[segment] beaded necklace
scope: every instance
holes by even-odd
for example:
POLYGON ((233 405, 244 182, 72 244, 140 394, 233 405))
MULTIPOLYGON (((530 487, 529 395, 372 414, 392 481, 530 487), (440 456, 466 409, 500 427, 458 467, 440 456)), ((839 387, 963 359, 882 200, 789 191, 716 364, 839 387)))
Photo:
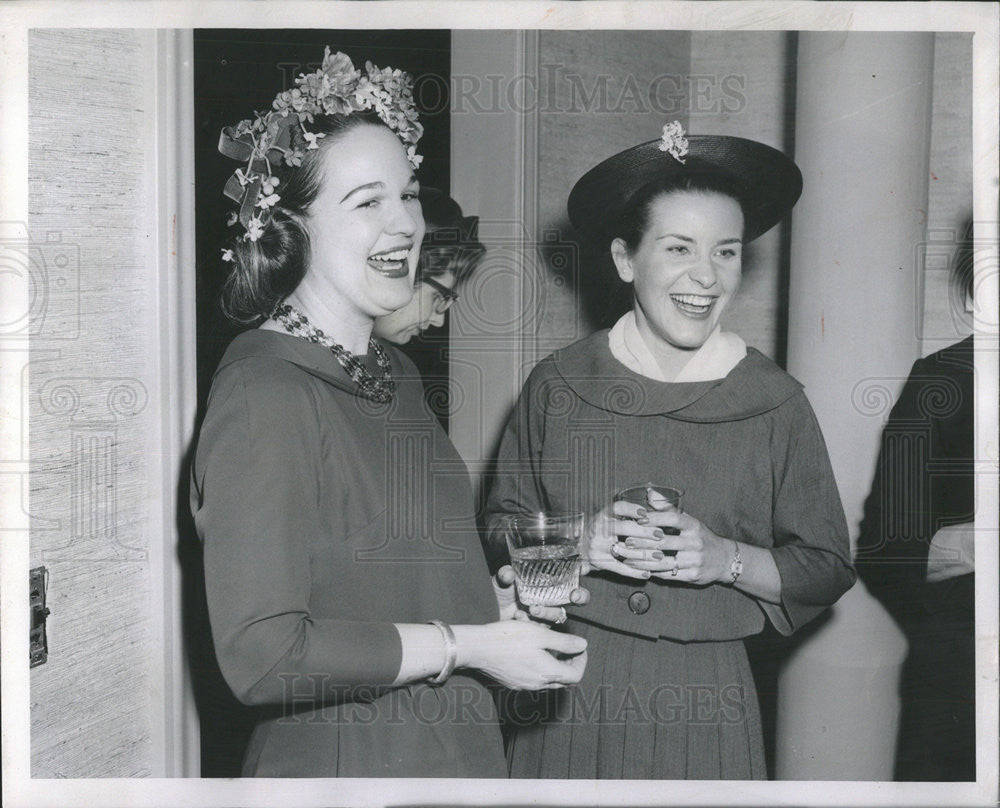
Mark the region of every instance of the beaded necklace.
POLYGON ((292 335, 326 347, 334 354, 340 364, 359 388, 361 395, 370 400, 380 403, 386 403, 392 400, 397 385, 392 377, 389 359, 383 348, 372 337, 369 342, 369 348, 373 351, 382 376, 376 379, 356 355, 348 351, 310 323, 305 315, 287 303, 277 305, 270 317, 281 325, 292 335))

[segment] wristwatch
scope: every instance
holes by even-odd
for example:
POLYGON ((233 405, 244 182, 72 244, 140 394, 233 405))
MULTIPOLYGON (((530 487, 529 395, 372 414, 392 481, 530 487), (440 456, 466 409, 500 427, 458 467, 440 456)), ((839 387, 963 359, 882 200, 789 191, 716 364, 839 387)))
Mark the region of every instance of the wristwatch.
POLYGON ((729 582, 730 585, 735 585, 743 571, 743 564, 739 544, 734 541, 735 552, 729 567, 729 572, 731 579, 729 582))

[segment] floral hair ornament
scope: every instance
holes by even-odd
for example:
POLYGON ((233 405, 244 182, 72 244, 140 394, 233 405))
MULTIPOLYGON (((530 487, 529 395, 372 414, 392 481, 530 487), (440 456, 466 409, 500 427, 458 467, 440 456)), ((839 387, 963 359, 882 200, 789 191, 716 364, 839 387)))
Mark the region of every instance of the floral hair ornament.
POLYGON ((680 122, 675 120, 663 126, 661 139, 658 147, 660 151, 669 152, 676 160, 682 164, 686 162, 683 158, 687 155, 689 148, 689 144, 682 126, 680 122))
MULTIPOLYGON (((244 240, 256 241, 262 234, 274 205, 281 200, 277 190, 280 183, 272 168, 283 161, 289 168, 301 165, 306 151, 316 149, 323 134, 310 132, 306 126, 318 115, 347 115, 370 110, 399 137, 406 149, 408 160, 415 170, 423 159, 416 152, 416 145, 423 133, 412 95, 413 77, 399 69, 379 68, 366 61, 364 74, 355 68, 350 58, 342 52, 332 54, 327 46, 321 68, 312 74, 301 74, 295 80, 296 88, 279 93, 266 113, 255 113, 255 120, 244 120, 221 131, 218 149, 224 155, 244 163, 228 180, 224 189, 225 196, 239 204, 239 212, 230 216, 229 225, 240 223, 245 229, 244 240)), ((232 260, 231 250, 222 258, 232 260)))

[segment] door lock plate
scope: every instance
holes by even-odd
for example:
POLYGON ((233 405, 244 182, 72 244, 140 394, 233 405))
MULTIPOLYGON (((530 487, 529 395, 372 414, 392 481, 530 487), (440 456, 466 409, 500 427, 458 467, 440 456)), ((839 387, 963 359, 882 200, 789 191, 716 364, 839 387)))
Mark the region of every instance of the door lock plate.
POLYGON ((46 620, 50 612, 46 605, 46 590, 48 574, 46 568, 43 566, 30 569, 29 602, 31 619, 30 630, 30 668, 46 663, 48 654, 46 628, 46 620))

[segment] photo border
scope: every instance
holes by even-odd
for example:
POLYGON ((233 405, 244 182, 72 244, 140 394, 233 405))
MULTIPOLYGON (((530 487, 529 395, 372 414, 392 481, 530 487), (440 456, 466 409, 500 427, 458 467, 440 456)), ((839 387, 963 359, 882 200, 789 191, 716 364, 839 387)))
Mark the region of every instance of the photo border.
MULTIPOLYGON (((998 63, 997 6, 986 3, 946 2, 915 3, 755 2, 423 2, 226 2, 29 2, 4 4, 0 18, 0 221, 27 221, 27 33, 30 28, 381 28, 388 19, 394 28, 655 29, 712 30, 973 31, 974 91, 974 217, 977 222, 997 223, 998 63)), ((2 634, 0 671, 2 703, 3 802, 10 806, 122 805, 151 806, 211 806, 440 804, 527 805, 785 805, 994 805, 997 799, 998 668, 997 663, 997 546, 977 549, 977 654, 978 690, 977 783, 960 783, 593 781, 541 781, 397 779, 286 780, 272 779, 211 780, 138 778, 54 780, 30 778, 27 616, 29 551, 27 531, 6 531, 0 549, 2 634)), ((997 474, 997 350, 977 344, 977 445, 987 449, 976 478, 997 474)), ((2 458, 19 457, 28 425, 9 416, 20 409, 21 390, 3 389, 2 458)), ((990 486, 977 478, 978 516, 995 532, 998 509, 996 477, 990 486)), ((0 312, 27 311, 27 284, 3 281, 0 312)), ((986 285, 983 306, 997 306, 997 275, 986 285)))

